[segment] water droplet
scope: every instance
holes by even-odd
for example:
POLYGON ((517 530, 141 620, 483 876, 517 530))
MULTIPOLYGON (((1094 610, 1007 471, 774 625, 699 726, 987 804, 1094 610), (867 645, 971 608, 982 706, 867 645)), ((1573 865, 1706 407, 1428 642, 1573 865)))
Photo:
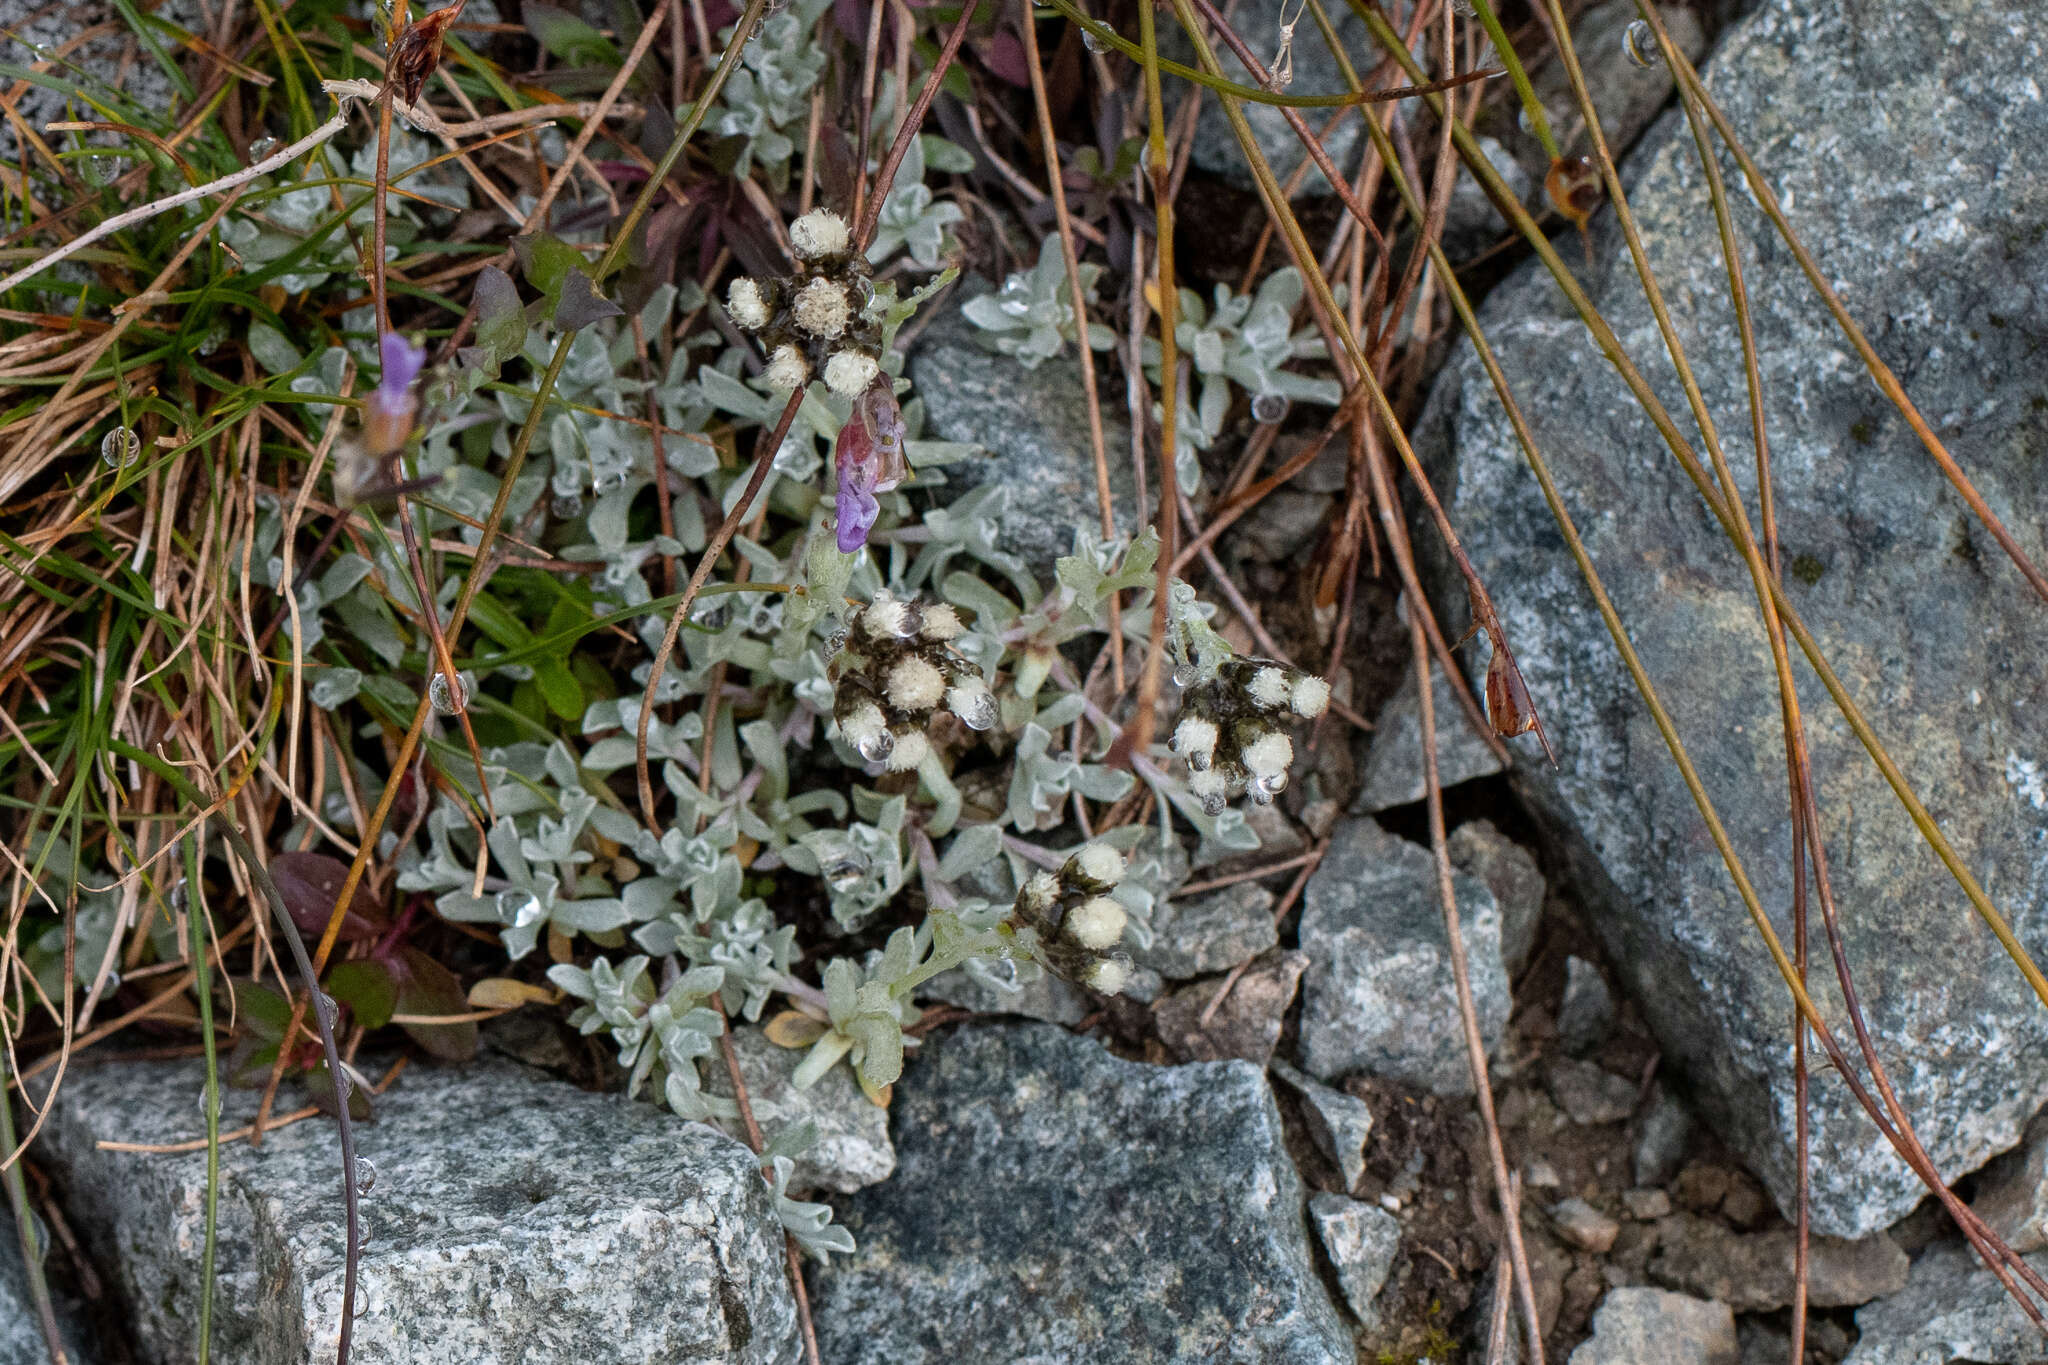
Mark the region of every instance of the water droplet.
POLYGON ((1626 57, 1635 66, 1647 68, 1657 64, 1661 56, 1653 29, 1647 21, 1639 19, 1630 24, 1624 33, 1623 46, 1626 57))
POLYGON ((351 1098, 354 1087, 354 1080, 345 1068, 335 1075, 339 1085, 331 1088, 337 1090, 340 1100, 345 1103, 351 1098))
POLYGON ((863 758, 871 762, 881 762, 886 760, 895 749, 896 739, 893 733, 886 729, 882 729, 862 738, 857 747, 863 758))
POLYGON ((836 655, 845 648, 848 638, 848 632, 842 628, 832 632, 826 640, 825 645, 828 655, 836 655))
POLYGON ((248 150, 248 156, 251 164, 259 162, 274 154, 280 145, 276 136, 264 135, 252 140, 248 150))
POLYGON ((322 991, 316 995, 315 1004, 324 1025, 330 1031, 334 1029, 339 1019, 339 1005, 332 996, 322 991))
POLYGON ((1253 419, 1260 424, 1269 425, 1277 424, 1285 419, 1291 407, 1290 399, 1284 394, 1268 392, 1257 394, 1252 398, 1250 408, 1253 419))
POLYGON ((1225 794, 1221 792, 1212 792, 1202 797, 1202 804, 1205 814, 1213 818, 1221 815, 1228 805, 1228 800, 1225 794))
POLYGON ((599 495, 625 486, 630 476, 626 470, 621 469, 593 475, 592 484, 593 492, 599 495))
POLYGON ((1263 777, 1255 777, 1247 784, 1247 793, 1255 804, 1264 805, 1270 804, 1276 796, 1286 788, 1288 778, 1285 772, 1263 777))
POLYGON ((1088 29, 1082 29, 1082 41, 1084 46, 1089 52, 1097 54, 1104 54, 1112 50, 1107 42, 1088 29))
POLYGON ((1517 120, 1520 130, 1527 135, 1534 135, 1534 123, 1526 105, 1519 110, 1517 120))
MULTIPOLYGON (((357 1189, 360 1195, 368 1195, 374 1189, 377 1177, 377 1170, 371 1159, 365 1156, 356 1156, 354 1164, 357 1189)), ((364 1228, 364 1240, 367 1240, 367 1226, 364 1228)))
POLYGON ((428 693, 430 703, 434 710, 443 715, 457 715, 467 707, 468 685, 465 679, 458 678, 451 689, 446 673, 436 671, 429 680, 428 693))
POLYGON ((583 502, 581 496, 574 494, 556 495, 552 500, 550 509, 554 517, 560 520, 571 520, 581 515, 583 511, 583 502))
POLYGON ((1186 687, 1194 684, 1199 679, 1199 669, 1193 661, 1183 661, 1175 666, 1172 677, 1173 681, 1177 686, 1186 687))
POLYGON ((852 889, 862 881, 870 867, 869 859, 857 852, 849 850, 821 866, 821 873, 834 889, 844 891, 852 889))
POLYGON ((979 731, 986 731, 994 727, 998 719, 998 704, 994 693, 981 689, 962 697, 953 709, 960 720, 970 728, 979 731))
POLYGON ((127 468, 139 459, 142 447, 141 437, 132 429, 124 426, 115 428, 103 438, 100 449, 102 460, 107 467, 115 469, 127 468))
POLYGON ((524 889, 512 888, 498 892, 495 901, 501 922, 514 927, 527 927, 541 919, 545 912, 537 896, 524 889))
MULTIPOLYGON (((198 1108, 202 1118, 208 1117, 208 1093, 203 1087, 198 1094, 198 1108)), ((216 1090, 212 1097, 212 1117, 218 1118, 222 1108, 222 1095, 216 1090)))

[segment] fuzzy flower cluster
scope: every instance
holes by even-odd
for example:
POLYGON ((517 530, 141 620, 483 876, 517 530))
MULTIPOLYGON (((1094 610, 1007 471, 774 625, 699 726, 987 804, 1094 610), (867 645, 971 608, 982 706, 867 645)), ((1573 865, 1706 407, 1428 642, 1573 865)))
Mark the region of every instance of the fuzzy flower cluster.
POLYGON ((1233 657, 1223 662, 1213 678, 1188 690, 1170 746, 1190 767, 1190 789, 1210 815, 1219 814, 1234 796, 1245 792, 1258 804, 1267 804, 1285 788, 1294 750, 1284 727, 1296 719, 1318 719, 1328 707, 1331 689, 1326 681, 1271 660, 1233 657))
POLYGON ((866 760, 883 763, 889 772, 916 769, 931 751, 926 729, 933 714, 943 706, 973 730, 990 730, 998 719, 997 701, 975 667, 948 647, 965 629, 955 608, 945 603, 929 604, 895 598, 882 592, 856 614, 845 642, 831 664, 829 675, 835 686, 834 719, 842 735, 866 760))
POLYGON ((1131 965, 1128 956, 1115 951, 1123 936, 1128 916, 1123 906, 1109 895, 1125 873, 1124 857, 1106 844, 1089 844, 1070 856, 1056 873, 1040 870, 1027 879, 1016 899, 1010 922, 1032 956, 1056 975, 1107 994, 1118 994, 1129 979, 1131 965))
POLYGON ((871 296, 867 262, 853 251, 848 225, 836 212, 818 208, 792 222, 788 234, 798 267, 792 275, 775 279, 735 278, 728 289, 727 310, 735 324, 758 337, 769 359, 763 375, 774 389, 794 392, 819 374, 833 394, 856 400, 880 375, 881 324, 867 315, 866 305, 871 296))

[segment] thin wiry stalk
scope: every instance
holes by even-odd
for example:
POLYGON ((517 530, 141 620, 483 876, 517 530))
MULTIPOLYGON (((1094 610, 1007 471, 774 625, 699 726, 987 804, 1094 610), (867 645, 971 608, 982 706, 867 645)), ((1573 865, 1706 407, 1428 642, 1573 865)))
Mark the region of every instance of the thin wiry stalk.
POLYGON ((220 1087, 216 1038, 214 1033, 211 965, 207 941, 207 914, 199 896, 199 845, 196 838, 184 841, 185 906, 189 932, 188 938, 206 1076, 204 1098, 206 1130, 206 1171, 196 1353, 197 1365, 208 1365, 210 1357, 220 1179, 220 1087))
MULTIPOLYGON (((18 1162, 7 1169, 0 1179, 5 1184, 17 1232, 30 1296, 52 1365, 69 1365, 42 1261, 47 1250, 28 1200, 24 1175, 18 1162)), ((12 1048, 0 1049, 0 1146, 13 1150, 17 1137, 9 1090, 14 1085, 9 1075, 12 1048)))
MULTIPOLYGON (((1021 32, 1057 230, 1067 277, 1070 305, 1074 314, 1102 534, 1106 543, 1114 539, 1116 532, 1105 437, 1092 348, 1088 336, 1088 312, 1080 275, 1072 221, 1067 202, 1063 175, 1041 61, 1032 0, 1022 0, 1021 32)), ((1120 696, 1125 688, 1120 592, 1110 596, 1108 637, 1114 693, 1120 696)))

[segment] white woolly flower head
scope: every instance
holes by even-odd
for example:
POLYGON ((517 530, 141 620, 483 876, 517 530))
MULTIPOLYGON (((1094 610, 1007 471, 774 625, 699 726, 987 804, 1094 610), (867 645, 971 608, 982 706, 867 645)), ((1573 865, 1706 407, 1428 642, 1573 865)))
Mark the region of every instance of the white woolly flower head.
POLYGON ((1291 740, 1284 734, 1275 731, 1265 733, 1242 748, 1240 757, 1245 769, 1255 777, 1270 778, 1285 774, 1292 761, 1293 755, 1291 740))
POLYGON ((1075 865, 1081 874, 1104 886, 1112 886, 1121 881, 1125 871, 1124 857, 1114 848, 1104 843, 1090 843, 1073 855, 1075 865))
POLYGON ((975 730, 987 730, 993 728, 999 718, 999 706, 993 694, 979 676, 970 676, 949 687, 946 694, 946 706, 968 727, 975 730))
POLYGON ((767 326, 770 319, 770 308, 760 284, 751 277, 741 276, 734 279, 729 287, 727 302, 727 311, 737 325, 746 331, 757 331, 767 326))
POLYGON ((1130 966, 1120 958, 1111 958, 1096 962, 1087 973, 1085 984, 1101 993, 1111 995, 1120 994, 1130 977, 1130 966))
POLYGON ((1266 666, 1256 669, 1247 686, 1247 690, 1255 701, 1268 708, 1286 707, 1292 689, 1286 672, 1278 666, 1266 666))
POLYGON ((792 313, 796 326, 810 335, 829 340, 839 337, 844 331, 852 313, 844 287, 829 278, 817 277, 809 281, 796 294, 792 304, 792 313))
POLYGON ((1214 815, 1228 799, 1228 781, 1222 772, 1214 768, 1189 773, 1189 792, 1203 802, 1204 808, 1214 815))
POLYGON ((791 224, 789 231, 792 250, 799 260, 813 262, 844 255, 850 249, 850 232, 844 219, 830 209, 817 208, 801 216, 791 224))
POLYGON ((861 624, 868 634, 877 639, 900 639, 916 633, 917 625, 910 603, 879 592, 862 613, 861 624))
POLYGON ((1032 874, 1025 882, 1019 893, 1019 902, 1037 914, 1043 915, 1055 902, 1059 894, 1058 880, 1049 872, 1041 870, 1032 874))
POLYGON ((1299 678, 1294 684, 1291 696, 1291 705, 1296 714, 1307 719, 1315 719, 1323 715, 1327 709, 1331 698, 1330 684, 1321 677, 1310 675, 1299 678))
POLYGON ((1095 951, 1107 950, 1121 939, 1127 919, 1126 911, 1117 901, 1104 896, 1094 896, 1069 911, 1065 922, 1067 933, 1082 947, 1095 951))
POLYGON ((771 388, 781 391, 794 391, 806 385, 810 376, 810 366, 796 345, 786 343, 775 348, 763 373, 763 378, 771 388))
POLYGON ((888 702, 899 711, 910 712, 929 711, 938 705, 946 690, 945 676, 938 667, 918 655, 910 654, 897 661, 890 669, 885 680, 888 702))
POLYGON ((1181 716, 1174 732, 1172 747, 1188 764, 1192 771, 1202 771, 1211 765, 1219 734, 1217 725, 1209 719, 1191 713, 1181 716))
POLYGON ((964 632, 965 628, 955 608, 947 603, 939 602, 926 607, 923 626, 921 632, 926 639, 943 643, 957 638, 964 632))
POLYGON ((864 753, 880 744, 882 737, 887 735, 887 722, 879 707, 871 701, 858 704, 839 720, 839 727, 846 740, 864 753))
POLYGON ((834 352, 825 362, 824 379, 829 389, 838 396, 851 400, 856 399, 872 384, 881 371, 876 359, 860 351, 846 349, 834 352))
POLYGON ((922 731, 913 730, 896 735, 895 744, 884 765, 887 771, 905 771, 917 768, 931 752, 929 741, 922 731))

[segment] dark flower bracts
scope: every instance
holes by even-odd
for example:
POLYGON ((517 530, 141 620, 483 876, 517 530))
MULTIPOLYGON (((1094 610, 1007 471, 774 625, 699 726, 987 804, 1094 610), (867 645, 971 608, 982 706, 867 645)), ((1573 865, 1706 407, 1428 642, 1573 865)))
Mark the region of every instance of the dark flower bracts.
POLYGON ((1212 678, 1187 690, 1171 745, 1190 768, 1189 788, 1210 815, 1219 814, 1233 797, 1247 793, 1255 803, 1266 804, 1285 788, 1294 749, 1285 727, 1298 720, 1319 718, 1327 709, 1331 695, 1328 682, 1277 662, 1254 658, 1225 659, 1212 678))
POLYGON ((843 737, 868 761, 882 763, 887 771, 915 770, 931 752, 926 730, 934 713, 944 707, 975 731, 993 728, 998 718, 997 701, 975 667, 948 647, 966 629, 952 606, 942 603, 927 605, 882 594, 858 611, 828 673, 835 687, 834 719, 843 737))
POLYGON ((1070 856, 1056 872, 1041 870, 1029 877, 1018 894, 1010 921, 1023 949, 1055 975, 1107 994, 1118 994, 1130 978, 1130 958, 1117 951, 1127 920, 1126 910, 1109 894, 1122 878, 1126 867, 1122 855, 1106 844, 1089 844, 1070 856))

